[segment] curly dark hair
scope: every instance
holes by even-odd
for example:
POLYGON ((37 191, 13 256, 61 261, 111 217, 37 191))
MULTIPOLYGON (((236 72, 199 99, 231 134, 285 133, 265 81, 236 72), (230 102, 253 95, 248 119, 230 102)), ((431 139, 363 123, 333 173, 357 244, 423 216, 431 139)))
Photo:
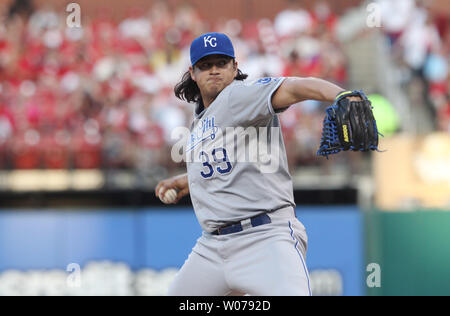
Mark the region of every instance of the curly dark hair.
MULTIPOLYGON (((175 96, 180 99, 186 101, 190 103, 192 102, 197 103, 203 107, 203 102, 199 88, 195 81, 192 79, 189 70, 183 74, 181 81, 175 85, 174 90, 175 96)), ((239 68, 238 73, 234 79, 243 81, 249 76, 243 73, 239 68)), ((234 58, 233 61, 234 63, 234 58)))

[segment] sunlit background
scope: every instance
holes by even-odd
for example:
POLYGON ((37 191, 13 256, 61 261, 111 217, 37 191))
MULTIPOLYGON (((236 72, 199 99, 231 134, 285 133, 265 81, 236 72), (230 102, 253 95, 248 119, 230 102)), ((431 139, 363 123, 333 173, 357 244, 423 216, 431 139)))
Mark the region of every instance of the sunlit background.
POLYGON ((450 295, 450 83, 450 1, 374 0, 319 1, 309 0, 211 0, 161 1, 77 0, 81 19, 76 20, 71 1, 8 0, 0 4, 0 295, 165 295, 168 285, 189 254, 201 232, 188 196, 176 206, 165 206, 155 196, 153 190, 159 180, 185 172, 185 164, 171 160, 172 129, 191 125, 194 106, 174 98, 173 89, 189 66, 189 47, 192 40, 203 33, 214 31, 224 32, 232 39, 240 69, 252 78, 285 76, 316 77, 328 80, 348 89, 363 89, 370 98, 382 137, 380 141, 380 153, 341 153, 328 159, 316 157, 321 135, 324 110, 329 104, 313 101, 301 102, 280 115, 290 171, 293 177, 297 217, 306 227, 309 239, 307 259, 314 295, 450 295))

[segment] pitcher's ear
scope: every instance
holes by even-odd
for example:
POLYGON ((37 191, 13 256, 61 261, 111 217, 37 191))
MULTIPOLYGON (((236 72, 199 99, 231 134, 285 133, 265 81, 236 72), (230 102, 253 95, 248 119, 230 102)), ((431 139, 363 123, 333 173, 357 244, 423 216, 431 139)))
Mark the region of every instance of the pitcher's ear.
POLYGON ((192 66, 189 67, 189 72, 192 80, 195 81, 196 81, 195 78, 194 71, 192 66))

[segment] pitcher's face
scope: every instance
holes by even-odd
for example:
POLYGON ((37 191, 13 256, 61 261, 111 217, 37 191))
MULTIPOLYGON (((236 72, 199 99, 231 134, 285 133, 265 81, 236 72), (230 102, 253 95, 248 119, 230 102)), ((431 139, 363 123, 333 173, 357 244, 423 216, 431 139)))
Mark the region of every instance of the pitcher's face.
POLYGON ((230 57, 222 55, 210 55, 199 60, 194 66, 189 69, 192 79, 197 83, 202 95, 213 99, 227 86, 232 83, 238 72, 237 62, 236 62, 230 57))

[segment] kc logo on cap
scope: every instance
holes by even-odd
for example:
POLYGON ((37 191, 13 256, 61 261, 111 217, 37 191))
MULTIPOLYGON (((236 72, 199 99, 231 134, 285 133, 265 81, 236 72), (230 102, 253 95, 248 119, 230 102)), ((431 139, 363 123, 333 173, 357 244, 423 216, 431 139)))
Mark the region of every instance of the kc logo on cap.
POLYGON ((202 58, 209 55, 225 55, 230 57, 235 58, 234 53, 234 49, 231 41, 228 36, 222 33, 208 33, 202 35, 194 40, 191 45, 190 50, 190 55, 192 67, 202 58))
POLYGON ((204 43, 206 48, 207 46, 208 42, 211 47, 216 47, 217 45, 217 38, 210 35, 211 36, 204 36, 204 43), (213 42, 214 40, 214 44, 213 42))

